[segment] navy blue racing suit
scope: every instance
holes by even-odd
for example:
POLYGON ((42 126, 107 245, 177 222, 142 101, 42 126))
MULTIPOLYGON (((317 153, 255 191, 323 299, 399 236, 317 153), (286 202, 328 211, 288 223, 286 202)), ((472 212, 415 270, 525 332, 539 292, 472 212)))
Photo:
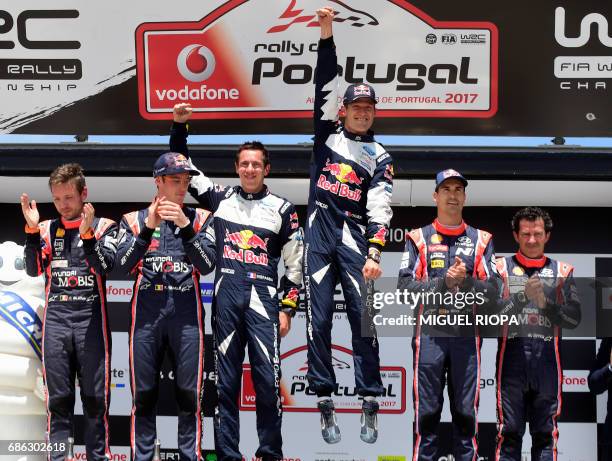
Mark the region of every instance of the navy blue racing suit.
POLYGON ((611 363, 612 337, 605 337, 602 341, 595 360, 591 368, 588 378, 588 383, 590 391, 595 394, 601 394, 607 391, 608 395, 607 402, 607 411, 603 433, 598 438, 599 452, 601 455, 601 461, 612 461, 612 367, 611 363))
MULTIPOLYGON (((447 379, 453 426, 453 455, 457 461, 466 461, 476 459, 477 443, 481 337, 478 330, 473 326, 445 328, 421 324, 425 317, 450 318, 461 315, 473 316, 477 303, 467 306, 455 304, 438 304, 435 299, 431 302, 424 302, 418 305, 418 325, 412 342, 414 378, 413 387, 413 398, 415 415, 413 460, 437 460, 438 440, 437 431, 442 411, 444 387, 447 379)), ((462 296, 468 299, 465 293, 492 291, 487 294, 496 300, 499 295, 496 278, 493 242, 491 234, 462 223, 459 227, 449 228, 442 225, 436 220, 433 224, 411 231, 408 236, 400 268, 398 286, 400 290, 416 293, 454 294, 457 300, 457 294, 448 290, 445 281, 445 274, 458 256, 465 263, 467 276, 461 288, 462 296)), ((490 299, 483 296, 481 305, 489 305, 490 299)))
MULTIPOLYGON (((257 194, 246 193, 240 186, 232 187, 215 184, 202 173, 193 177, 189 191, 199 202, 214 213, 217 248, 217 256, 212 320, 214 330, 218 399, 215 421, 215 450, 220 461, 241 461, 238 396, 240 391, 245 347, 248 343, 250 368, 256 396, 257 427, 260 445, 255 455, 267 461, 283 459, 281 433, 282 411, 280 392, 281 369, 280 365, 279 308, 290 312, 296 310, 302 278, 301 266, 303 247, 303 238, 294 204, 270 192, 266 186, 257 194), (285 270, 279 286, 278 281, 278 264, 282 256, 285 270), (283 297, 279 304, 278 293, 283 297)), ((186 139, 187 133, 185 124, 174 123, 171 136, 170 150, 188 155, 186 139)))
POLYGON ((495 460, 521 460, 522 442, 527 420, 532 439, 531 460, 557 460, 558 427, 557 423, 561 410, 563 371, 561 361, 560 345, 562 328, 574 328, 580 323, 581 311, 571 265, 548 258, 530 259, 518 253, 514 256, 498 259, 497 267, 504 283, 504 299, 513 301, 506 304, 501 313, 513 316, 520 325, 507 324, 498 340, 497 367, 497 408, 498 430, 495 460), (521 304, 515 295, 524 290, 525 282, 535 274, 542 280, 547 301, 546 308, 541 309, 524 298, 525 303, 521 304))
POLYGON ((163 220, 155 230, 146 227, 147 209, 132 212, 122 216, 117 261, 122 270, 136 275, 131 304, 131 320, 129 336, 129 348, 132 403, 130 440, 133 460, 152 460, 156 435, 156 410, 160 372, 165 352, 168 350, 173 366, 178 414, 178 445, 181 460, 201 460, 202 411, 204 356, 204 311, 201 298, 200 277, 212 271, 216 256, 212 223, 213 219, 209 212, 184 206, 183 211, 191 223, 182 229, 171 222, 163 220))
MULTIPOLYGON (((46 299, 43 323, 43 374, 47 391, 48 435, 50 443, 66 443, 68 437, 74 437, 73 416, 75 397, 75 375, 79 378, 81 399, 85 418, 85 441, 87 458, 93 460, 106 460, 110 455, 108 410, 110 402, 111 350, 111 336, 106 307, 106 275, 112 268, 115 260, 117 228, 116 222, 103 218, 94 218, 93 225, 94 235, 80 237, 79 230, 80 220, 69 222, 59 219, 45 221, 39 224, 39 232, 28 233, 24 252, 27 275, 32 276, 45 275, 46 299)), ((63 460, 65 454, 61 451, 56 451, 52 453, 52 460, 63 460)))
POLYGON ((331 338, 335 285, 340 281, 344 295, 351 330, 357 393, 362 396, 380 396, 383 390, 379 367, 379 349, 373 323, 368 319, 371 335, 362 335, 362 315, 365 309, 365 282, 362 272, 370 246, 382 252, 392 214, 391 205, 393 168, 391 156, 374 139, 373 134, 356 135, 347 131, 338 121, 338 88, 337 59, 333 37, 319 41, 315 87, 314 120, 315 137, 310 175, 310 183, 304 253, 304 282, 306 295, 308 354, 308 377, 310 388, 320 396, 330 396, 335 390, 337 385, 332 365, 331 338))

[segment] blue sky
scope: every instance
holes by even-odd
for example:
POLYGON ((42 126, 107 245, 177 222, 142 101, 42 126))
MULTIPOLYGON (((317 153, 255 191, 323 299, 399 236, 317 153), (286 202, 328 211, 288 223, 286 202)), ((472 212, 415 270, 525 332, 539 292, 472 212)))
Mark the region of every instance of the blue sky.
MULTIPOLYGON (((513 147, 533 147, 547 145, 551 146, 551 137, 512 137, 490 136, 473 137, 469 136, 389 136, 381 135, 376 138, 385 145, 430 146, 490 146, 513 147)), ((288 144, 311 143, 311 135, 260 135, 247 134, 245 135, 222 135, 190 136, 189 142, 193 144, 239 144, 248 139, 258 139, 267 144, 288 144)), ((168 136, 89 136, 89 142, 113 144, 166 144, 168 136)), ((21 143, 75 143, 74 136, 42 135, 9 135, 0 135, 0 144, 21 143)), ((612 138, 566 138, 566 145, 576 145, 586 147, 612 147, 612 138)))

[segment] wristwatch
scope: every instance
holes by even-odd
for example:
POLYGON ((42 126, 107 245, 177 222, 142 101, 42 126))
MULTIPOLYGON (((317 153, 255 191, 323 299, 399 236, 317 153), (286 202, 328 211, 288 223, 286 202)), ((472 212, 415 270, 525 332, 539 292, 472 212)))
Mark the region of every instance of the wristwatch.
POLYGON ((367 259, 370 259, 378 264, 380 264, 381 258, 381 253, 378 249, 370 247, 368 251, 367 259))

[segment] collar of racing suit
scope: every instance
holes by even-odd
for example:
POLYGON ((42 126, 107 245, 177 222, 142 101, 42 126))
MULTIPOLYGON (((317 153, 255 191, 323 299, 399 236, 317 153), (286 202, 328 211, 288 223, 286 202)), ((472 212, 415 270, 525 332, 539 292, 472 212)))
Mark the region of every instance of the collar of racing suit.
POLYGON ((70 220, 72 221, 65 220, 62 216, 61 221, 62 226, 66 229, 74 229, 79 228, 80 224, 81 224, 82 218, 79 218, 75 220, 70 220))
POLYGON ((241 197, 247 200, 259 200, 263 198, 269 194, 269 191, 266 185, 264 183, 262 190, 256 193, 250 193, 246 192, 239 186, 237 186, 237 191, 241 197))
POLYGON ((515 256, 518 261, 523 267, 530 268, 542 268, 546 264, 547 258, 544 254, 541 258, 534 259, 529 258, 524 255, 517 250, 515 256))
POLYGON ((374 132, 370 129, 366 135, 362 135, 349 132, 345 127, 343 127, 343 131, 345 136, 349 139, 356 141, 370 143, 370 142, 374 142, 374 132))
POLYGON ((436 218, 433 224, 433 226, 437 232, 444 235, 453 236, 461 235, 465 230, 467 226, 463 219, 460 225, 456 227, 452 227, 446 226, 442 224, 436 218))

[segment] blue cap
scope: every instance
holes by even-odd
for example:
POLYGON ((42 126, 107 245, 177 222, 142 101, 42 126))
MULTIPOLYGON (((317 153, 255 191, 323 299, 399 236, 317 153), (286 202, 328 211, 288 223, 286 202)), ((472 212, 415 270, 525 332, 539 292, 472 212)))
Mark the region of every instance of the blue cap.
POLYGON ((161 155, 156 161, 153 168, 153 177, 186 173, 190 175, 200 175, 199 171, 193 168, 190 164, 186 156, 179 153, 169 152, 161 155))
POLYGON ((370 99, 376 105, 376 97, 375 92, 373 87, 368 84, 364 83, 359 83, 357 84, 352 84, 348 86, 344 94, 343 103, 345 106, 359 99, 370 99))
POLYGON ((449 179, 455 178, 461 181, 465 188, 468 184, 468 181, 457 171, 453 169, 447 169, 437 173, 436 178, 436 186, 435 190, 437 191, 441 184, 445 181, 449 179))

